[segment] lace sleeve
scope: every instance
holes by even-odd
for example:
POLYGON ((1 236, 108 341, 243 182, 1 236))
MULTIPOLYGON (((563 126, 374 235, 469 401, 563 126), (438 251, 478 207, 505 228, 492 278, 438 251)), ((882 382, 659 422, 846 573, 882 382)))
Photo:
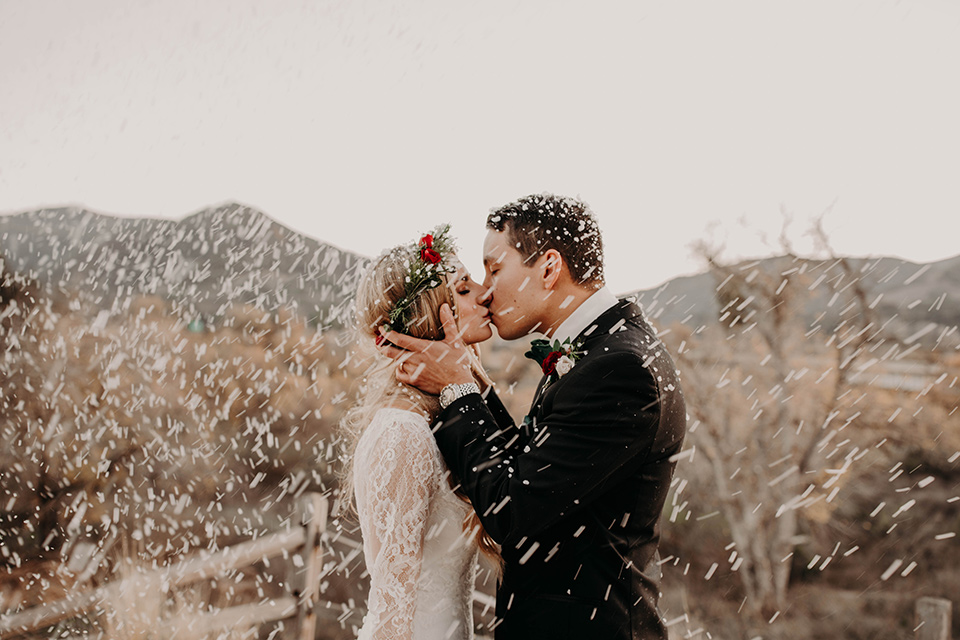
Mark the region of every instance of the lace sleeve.
POLYGON ((380 640, 408 640, 413 638, 413 623, 422 559, 422 548, 431 498, 436 491, 440 477, 438 455, 428 424, 417 424, 418 416, 397 412, 398 418, 386 424, 371 425, 372 431, 358 449, 354 473, 359 517, 364 542, 366 562, 371 581, 367 616, 364 622, 364 637, 380 640))

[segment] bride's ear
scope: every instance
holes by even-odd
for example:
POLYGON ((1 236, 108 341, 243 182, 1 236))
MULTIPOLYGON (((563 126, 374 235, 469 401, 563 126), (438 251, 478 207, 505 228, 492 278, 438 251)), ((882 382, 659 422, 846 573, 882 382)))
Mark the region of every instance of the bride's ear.
POLYGON ((544 289, 552 290, 556 285, 560 278, 564 264, 563 258, 557 250, 553 249, 549 249, 540 257, 541 278, 544 289))

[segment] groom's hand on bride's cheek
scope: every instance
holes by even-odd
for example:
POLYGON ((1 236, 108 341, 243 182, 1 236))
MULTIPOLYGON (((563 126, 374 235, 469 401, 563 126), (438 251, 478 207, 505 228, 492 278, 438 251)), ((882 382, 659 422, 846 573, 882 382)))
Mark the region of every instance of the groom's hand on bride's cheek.
POLYGON ((438 341, 421 339, 391 331, 384 334, 385 339, 403 350, 393 359, 403 359, 397 369, 397 378, 400 382, 412 385, 427 393, 437 395, 444 386, 455 383, 473 382, 474 378, 470 368, 468 352, 449 306, 445 305, 439 310, 444 330, 444 339, 438 341))
POLYGON ((423 340, 388 330, 382 334, 384 339, 377 347, 379 352, 395 361, 396 365, 395 376, 398 382, 416 387, 422 391, 435 394, 440 392, 433 390, 428 376, 421 376, 432 362, 427 354, 433 341, 423 340))

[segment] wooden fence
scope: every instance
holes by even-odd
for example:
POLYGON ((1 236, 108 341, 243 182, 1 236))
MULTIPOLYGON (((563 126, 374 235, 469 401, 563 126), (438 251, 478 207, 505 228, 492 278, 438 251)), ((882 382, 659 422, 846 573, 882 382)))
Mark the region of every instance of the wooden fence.
POLYGON ((0 614, 0 640, 4 640, 40 630, 68 619, 93 612, 102 612, 104 603, 110 603, 130 594, 146 596, 148 590, 159 589, 164 597, 173 588, 216 577, 265 559, 292 552, 302 560, 289 583, 288 593, 283 597, 254 604, 241 605, 193 616, 188 619, 162 621, 172 637, 202 636, 218 630, 251 628, 267 622, 290 619, 296 626, 296 637, 302 640, 314 640, 317 612, 332 603, 320 603, 318 596, 322 558, 321 536, 325 531, 328 513, 327 499, 318 494, 306 494, 299 500, 294 528, 210 553, 201 554, 170 566, 146 572, 52 602, 9 615, 0 614))
POLYGON ((941 598, 923 597, 916 602, 916 618, 918 623, 915 633, 916 640, 951 640, 952 604, 950 600, 941 598))
MULTIPOLYGON (((6 640, 37 631, 78 616, 104 612, 104 603, 116 602, 123 594, 144 595, 150 590, 159 590, 164 599, 174 588, 217 577, 263 560, 290 553, 295 555, 293 579, 288 581, 288 593, 283 597, 175 619, 162 620, 167 636, 183 639, 202 636, 222 630, 256 629, 259 625, 289 619, 294 626, 294 636, 299 640, 314 640, 318 617, 340 624, 351 621, 359 624, 364 613, 364 607, 322 600, 318 598, 323 566, 322 546, 328 518, 328 501, 319 494, 305 494, 299 503, 294 521, 299 524, 288 530, 180 561, 174 565, 142 573, 13 614, 0 614, 0 640, 6 640)), ((362 544, 341 534, 326 540, 346 550, 336 567, 327 566, 327 573, 338 573, 349 567, 362 553, 362 544)), ((493 596, 474 590, 473 601, 476 615, 484 616, 493 610, 495 603, 493 596)))

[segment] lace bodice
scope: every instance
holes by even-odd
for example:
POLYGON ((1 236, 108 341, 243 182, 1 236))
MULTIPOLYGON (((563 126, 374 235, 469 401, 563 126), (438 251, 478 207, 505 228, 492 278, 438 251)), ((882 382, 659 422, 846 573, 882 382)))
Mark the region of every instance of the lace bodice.
POLYGON ((470 506, 453 493, 446 478, 447 472, 426 418, 419 414, 401 409, 385 408, 377 412, 358 443, 354 467, 355 490, 366 563, 371 582, 366 614, 359 636, 359 640, 466 640, 474 637, 471 598, 478 550, 473 538, 462 531, 464 518, 469 514, 470 506))

